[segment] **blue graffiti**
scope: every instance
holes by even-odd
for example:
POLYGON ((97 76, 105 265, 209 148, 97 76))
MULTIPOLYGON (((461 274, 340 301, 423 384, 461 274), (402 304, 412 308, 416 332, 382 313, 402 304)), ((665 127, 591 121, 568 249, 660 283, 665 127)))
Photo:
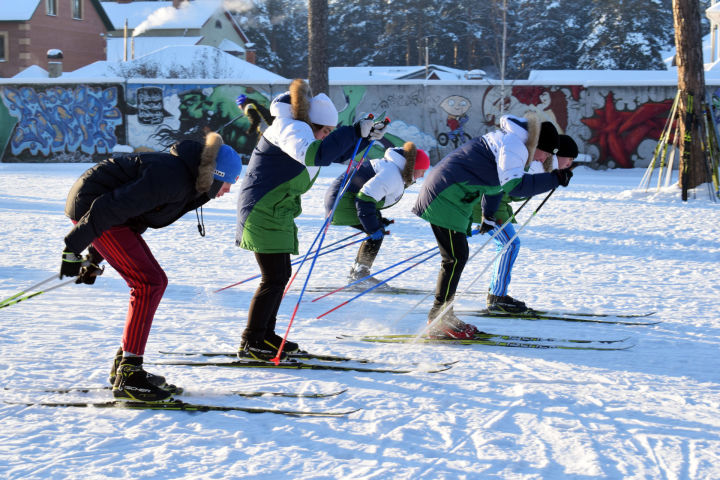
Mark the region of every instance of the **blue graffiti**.
POLYGON ((18 119, 10 144, 12 153, 16 156, 27 150, 32 155, 41 154, 45 156, 60 153, 80 151, 87 154, 102 153, 109 153, 117 142, 115 128, 123 122, 121 111, 117 108, 117 88, 113 87, 102 89, 98 87, 80 86, 73 88, 55 87, 38 92, 33 87, 5 88, 3 92, 5 103, 10 113, 18 119))

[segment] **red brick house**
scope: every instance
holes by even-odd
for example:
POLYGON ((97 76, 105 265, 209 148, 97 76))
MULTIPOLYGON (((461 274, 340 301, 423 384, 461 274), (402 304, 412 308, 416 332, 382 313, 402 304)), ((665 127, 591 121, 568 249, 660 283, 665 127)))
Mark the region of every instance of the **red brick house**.
POLYGON ((36 65, 47 68, 47 51, 53 49, 60 49, 63 53, 63 70, 72 70, 106 58, 106 44, 105 35, 114 28, 98 0, 0 0, 0 78, 10 78, 31 65, 36 65))

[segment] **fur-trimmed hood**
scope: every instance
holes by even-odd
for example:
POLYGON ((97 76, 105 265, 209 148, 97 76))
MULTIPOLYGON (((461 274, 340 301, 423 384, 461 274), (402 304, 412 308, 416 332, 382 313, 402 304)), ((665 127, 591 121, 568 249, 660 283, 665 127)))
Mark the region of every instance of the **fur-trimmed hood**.
POLYGON ((311 93, 309 85, 303 79, 294 79, 288 91, 275 97, 272 101, 270 107, 270 112, 273 117, 282 118, 290 118, 310 124, 309 115, 311 93))
POLYGON ((218 133, 211 132, 206 135, 205 144, 201 153, 201 159, 198 168, 198 174, 195 187, 199 193, 207 193, 210 189, 214 180, 214 174, 216 167, 216 158, 220 147, 223 143, 222 137, 218 133))

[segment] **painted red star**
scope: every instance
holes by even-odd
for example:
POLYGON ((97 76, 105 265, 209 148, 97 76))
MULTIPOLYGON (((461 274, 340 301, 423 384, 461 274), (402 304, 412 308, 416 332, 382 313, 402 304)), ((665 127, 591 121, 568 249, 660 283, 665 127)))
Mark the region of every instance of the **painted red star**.
POLYGON ((613 159, 620 168, 634 168, 631 156, 644 139, 649 138, 658 140, 661 134, 671 107, 672 100, 645 103, 633 111, 618 111, 615 107, 613 92, 610 92, 606 98, 604 108, 594 110, 594 117, 580 120, 590 128, 593 134, 587 143, 596 144, 600 150, 600 161, 606 163, 609 158, 613 159))

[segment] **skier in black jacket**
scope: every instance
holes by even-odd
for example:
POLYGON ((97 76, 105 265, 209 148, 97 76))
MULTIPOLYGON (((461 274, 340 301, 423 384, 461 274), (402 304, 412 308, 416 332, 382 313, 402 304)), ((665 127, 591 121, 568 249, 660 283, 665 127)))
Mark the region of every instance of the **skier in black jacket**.
POLYGON ((130 288, 130 300, 121 348, 117 353, 110 377, 114 397, 143 401, 160 401, 168 399, 172 393, 163 376, 146 373, 142 367, 143 354, 155 312, 168 283, 167 277, 141 236, 147 228, 160 228, 170 225, 186 213, 228 192, 239 176, 242 166, 240 157, 233 149, 223 143, 219 134, 209 132, 204 144, 189 139, 174 145, 169 153, 145 153, 125 155, 105 160, 86 171, 73 185, 68 195, 65 212, 75 225, 65 238, 65 247, 62 258, 60 276, 79 277, 76 283, 93 283, 100 270, 99 263, 104 259, 122 276, 130 288), (80 255, 87 247, 89 252, 84 258, 80 255))

